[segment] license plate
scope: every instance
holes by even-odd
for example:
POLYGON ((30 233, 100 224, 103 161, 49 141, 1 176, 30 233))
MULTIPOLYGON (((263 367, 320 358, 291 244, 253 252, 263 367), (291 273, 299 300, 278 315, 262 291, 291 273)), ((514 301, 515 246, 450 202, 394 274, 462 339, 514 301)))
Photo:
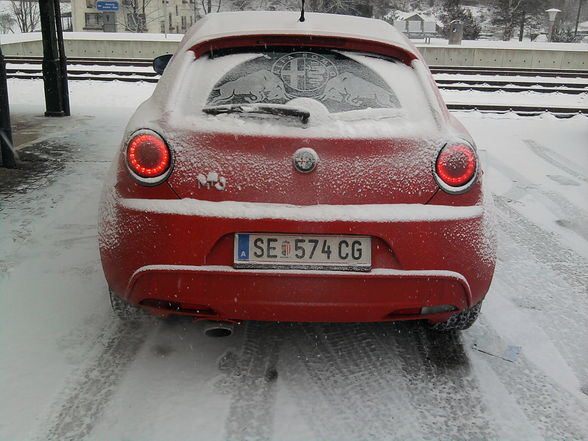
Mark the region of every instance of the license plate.
POLYGON ((234 268, 283 268, 316 270, 323 269, 349 271, 369 271, 371 267, 371 238, 365 236, 303 235, 276 234, 236 233, 234 243, 234 268))

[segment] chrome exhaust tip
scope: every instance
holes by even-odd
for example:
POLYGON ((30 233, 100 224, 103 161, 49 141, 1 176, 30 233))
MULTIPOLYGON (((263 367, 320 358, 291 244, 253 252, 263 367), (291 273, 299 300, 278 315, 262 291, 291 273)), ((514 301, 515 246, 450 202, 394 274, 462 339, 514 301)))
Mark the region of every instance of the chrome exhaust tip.
POLYGON ((207 322, 204 326, 203 332, 205 336, 212 337, 227 337, 232 335, 234 328, 234 324, 229 322, 207 322))

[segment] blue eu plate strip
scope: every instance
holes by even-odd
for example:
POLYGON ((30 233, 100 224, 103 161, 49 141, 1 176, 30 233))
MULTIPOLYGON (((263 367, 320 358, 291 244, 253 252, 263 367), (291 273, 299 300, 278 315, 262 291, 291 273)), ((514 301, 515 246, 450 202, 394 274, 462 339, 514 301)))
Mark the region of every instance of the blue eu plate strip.
POLYGON ((239 234, 238 237, 238 260, 241 261, 245 261, 249 260, 249 235, 247 234, 239 234))

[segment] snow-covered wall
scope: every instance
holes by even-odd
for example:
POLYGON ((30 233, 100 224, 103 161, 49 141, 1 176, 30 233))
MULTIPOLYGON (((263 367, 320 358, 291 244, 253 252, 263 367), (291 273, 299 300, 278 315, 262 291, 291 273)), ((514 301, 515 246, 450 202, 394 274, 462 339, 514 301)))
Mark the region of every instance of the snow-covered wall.
POLYGON ((577 69, 588 70, 588 44, 584 48, 578 47, 574 49, 570 47, 539 47, 535 48, 527 47, 490 47, 486 41, 486 46, 479 47, 457 46, 444 46, 424 45, 417 47, 429 65, 456 66, 510 67, 515 68, 541 68, 564 69, 577 69))

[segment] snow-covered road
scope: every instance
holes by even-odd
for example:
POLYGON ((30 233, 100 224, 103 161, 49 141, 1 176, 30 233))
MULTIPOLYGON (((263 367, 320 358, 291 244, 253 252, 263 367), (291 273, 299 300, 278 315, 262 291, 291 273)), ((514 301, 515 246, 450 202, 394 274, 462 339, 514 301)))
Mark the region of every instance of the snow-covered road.
MULTIPOLYGON (((163 321, 153 319, 137 325, 121 323, 111 314, 97 249, 96 214, 101 184, 131 111, 154 87, 149 84, 72 84, 72 118, 50 122, 39 136, 46 141, 21 149, 49 159, 44 172, 9 196, 0 194, 0 441, 29 440, 328 440, 588 440, 588 116, 561 120, 550 116, 522 118, 511 115, 457 114, 477 141, 489 166, 486 178, 494 194, 499 226, 499 254, 495 279, 477 324, 459 336, 436 335, 417 324, 306 324, 246 323, 227 339, 212 339, 202 335, 202 325, 180 318, 163 321)), ((43 114, 40 81, 10 81, 13 114, 22 116, 43 114)))

